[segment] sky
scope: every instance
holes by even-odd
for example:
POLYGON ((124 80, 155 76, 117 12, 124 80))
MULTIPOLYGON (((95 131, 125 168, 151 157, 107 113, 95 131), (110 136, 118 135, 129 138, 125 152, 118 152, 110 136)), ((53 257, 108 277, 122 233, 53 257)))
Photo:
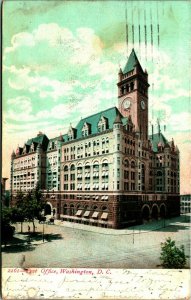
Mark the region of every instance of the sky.
POLYGON ((70 124, 75 127, 80 119, 89 115, 117 105, 117 81, 119 68, 123 68, 133 47, 142 66, 149 73, 149 111, 150 129, 153 123, 156 132, 158 118, 163 129, 166 125, 165 135, 169 140, 173 138, 180 151, 180 184, 181 194, 191 193, 191 150, 190 128, 191 118, 190 83, 189 79, 191 56, 190 58, 191 6, 190 1, 50 1, 4 1, 3 6, 3 87, 2 91, 3 125, 3 165, 2 176, 10 178, 10 158, 12 151, 16 149, 18 145, 22 147, 28 139, 34 137, 41 131, 51 138, 67 132, 70 124), (126 19, 128 30, 126 31, 126 19))

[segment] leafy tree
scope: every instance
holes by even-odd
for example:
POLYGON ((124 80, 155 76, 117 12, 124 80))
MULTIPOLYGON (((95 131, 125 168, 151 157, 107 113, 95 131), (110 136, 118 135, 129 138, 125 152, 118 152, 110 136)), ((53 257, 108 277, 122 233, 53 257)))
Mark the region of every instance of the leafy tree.
POLYGON ((22 191, 21 190, 17 192, 16 199, 16 205, 17 206, 13 207, 12 212, 12 222, 20 222, 21 224, 21 233, 23 230, 23 223, 25 219, 25 197, 22 191))
POLYGON ((38 219, 41 212, 45 205, 45 203, 41 198, 41 193, 40 188, 38 183, 34 190, 31 191, 27 193, 26 197, 25 195, 24 208, 23 208, 25 215, 25 217, 28 221, 33 223, 33 232, 35 232, 35 219, 38 219))
POLYGON ((35 219, 38 219, 41 212, 45 205, 45 203, 41 198, 41 193, 39 184, 37 183, 36 188, 24 195, 22 191, 17 192, 17 201, 15 207, 13 208, 12 221, 15 222, 21 222, 21 233, 22 231, 22 225, 24 221, 25 220, 26 220, 33 223, 33 232, 35 232, 35 219))
POLYGON ((12 222, 12 209, 7 207, 2 207, 1 216, 1 233, 2 243, 3 241, 6 246, 7 241, 11 239, 12 239, 15 229, 14 227, 9 224, 12 222))
POLYGON ((3 226, 5 225, 9 225, 11 223, 12 217, 12 209, 8 207, 2 207, 1 221, 1 225, 3 226))
POLYGON ((179 249, 175 244, 175 241, 171 240, 170 236, 169 238, 166 239, 166 242, 162 243, 161 244, 161 250, 162 250, 161 254, 160 259, 162 262, 163 267, 168 268, 176 268, 174 269, 182 268, 185 266, 186 262, 186 258, 184 250, 184 246, 182 244, 179 249))

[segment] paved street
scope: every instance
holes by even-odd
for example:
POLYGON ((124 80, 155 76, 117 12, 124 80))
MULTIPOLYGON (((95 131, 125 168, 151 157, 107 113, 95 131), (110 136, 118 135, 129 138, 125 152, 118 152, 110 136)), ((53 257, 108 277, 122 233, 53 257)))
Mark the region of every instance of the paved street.
MULTIPOLYGON (((44 225, 44 243, 42 238, 43 224, 36 223, 36 229, 37 235, 34 237, 31 236, 29 242, 29 234, 27 233, 28 223, 24 224, 23 234, 15 233, 15 245, 8 245, 3 249, 2 262, 3 267, 59 267, 74 267, 117 268, 160 268, 160 243, 164 241, 169 236, 176 241, 177 246, 183 244, 185 248, 186 255, 190 255, 190 237, 189 233, 190 227, 189 217, 181 217, 168 220, 162 220, 128 229, 120 230, 116 230, 101 228, 96 228, 86 225, 82 225, 71 223, 66 223, 56 222, 58 225, 44 225), (25 260, 24 265, 21 264, 25 260)), ((20 233, 20 224, 16 224, 16 231, 20 233)), ((187 267, 189 267, 189 258, 187 262, 187 267)), ((30 226, 32 230, 32 224, 30 226)))

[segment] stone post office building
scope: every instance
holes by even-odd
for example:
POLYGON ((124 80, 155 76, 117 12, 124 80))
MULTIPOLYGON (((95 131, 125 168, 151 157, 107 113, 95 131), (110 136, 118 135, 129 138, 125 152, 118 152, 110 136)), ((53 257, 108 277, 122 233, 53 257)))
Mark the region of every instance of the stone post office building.
POLYGON ((159 127, 157 133, 148 134, 148 114, 149 104, 148 93, 149 85, 147 72, 143 70, 133 49, 124 68, 118 72, 118 107, 112 107, 81 119, 75 128, 70 125, 67 134, 51 139, 41 132, 35 137, 28 140, 24 146, 17 149, 11 156, 11 191, 13 204, 17 190, 28 191, 35 187, 35 183, 39 182, 43 192, 43 196, 46 201, 45 214, 67 221, 111 228, 123 228, 135 224, 139 224, 146 220, 161 218, 167 216, 176 216, 180 214, 179 177, 179 151, 173 140, 167 141, 159 127))

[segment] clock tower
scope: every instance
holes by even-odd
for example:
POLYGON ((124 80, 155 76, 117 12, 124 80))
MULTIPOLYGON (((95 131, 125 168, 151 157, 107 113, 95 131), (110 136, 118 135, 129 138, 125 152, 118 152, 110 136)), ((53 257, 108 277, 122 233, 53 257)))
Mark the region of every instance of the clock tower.
POLYGON ((141 140, 145 141, 144 145, 148 139, 148 86, 149 88, 148 79, 148 75, 146 71, 144 72, 141 66, 133 48, 125 67, 123 71, 120 68, 118 75, 118 106, 119 110, 124 117, 128 117, 130 114, 133 123, 135 127, 136 132, 139 132, 141 140))

